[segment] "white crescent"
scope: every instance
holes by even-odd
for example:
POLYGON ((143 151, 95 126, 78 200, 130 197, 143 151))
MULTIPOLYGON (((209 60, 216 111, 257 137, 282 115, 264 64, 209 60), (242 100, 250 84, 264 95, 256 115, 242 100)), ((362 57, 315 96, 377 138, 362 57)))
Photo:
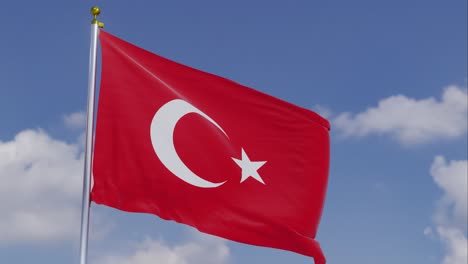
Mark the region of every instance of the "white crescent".
POLYGON ((181 99, 175 99, 163 105, 155 114, 152 121, 150 130, 152 145, 157 156, 164 166, 176 176, 182 180, 194 186, 205 188, 215 188, 227 182, 215 183, 206 180, 200 177, 190 170, 179 157, 175 148, 173 138, 174 130, 177 123, 184 115, 191 113, 196 113, 200 115, 217 127, 219 129, 228 137, 224 130, 211 118, 207 115, 192 105, 181 99))

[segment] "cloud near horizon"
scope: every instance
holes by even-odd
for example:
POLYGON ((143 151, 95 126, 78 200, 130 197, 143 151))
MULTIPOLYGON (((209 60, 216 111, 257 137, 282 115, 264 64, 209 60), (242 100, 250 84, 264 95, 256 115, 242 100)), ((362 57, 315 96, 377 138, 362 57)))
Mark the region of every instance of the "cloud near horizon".
POLYGON ((0 195, 0 200, 5 202, 0 203, 0 244, 6 244, 30 242, 66 240, 72 238, 76 238, 79 234, 76 227, 80 225, 80 209, 83 163, 83 156, 78 144, 66 142, 51 138, 44 130, 25 130, 18 133, 13 140, 5 142, 0 141, 0 195))
POLYGON ((189 240, 178 245, 171 246, 167 245, 164 241, 160 240, 147 239, 135 245, 132 252, 128 254, 111 253, 105 256, 99 257, 96 261, 90 262, 93 264, 152 264, 156 263, 173 264, 227 264, 230 256, 230 251, 224 239, 219 238, 212 236, 199 233, 194 233, 193 237, 189 240))
MULTIPOLYGON (((447 162, 443 156, 436 156, 432 164, 430 171, 434 181, 443 191, 443 195, 438 202, 436 208, 434 215, 435 230, 439 238, 444 245, 445 249, 445 254, 442 264, 466 264, 468 261, 468 244, 467 239, 468 219, 467 215, 468 205, 467 189, 468 183, 468 160, 451 161, 447 162)), ((426 233, 433 233, 424 231, 426 233)))
POLYGON ((386 98, 379 101, 377 106, 368 108, 362 112, 354 114, 347 112, 339 114, 333 121, 334 126, 346 137, 360 137, 375 134, 382 134, 389 135, 396 138, 400 142, 407 145, 418 144, 435 141, 441 139, 449 139, 461 137, 466 134, 467 130, 468 95, 466 87, 463 88, 454 85, 444 88, 440 101, 432 97, 418 100, 402 95, 397 95, 386 98))

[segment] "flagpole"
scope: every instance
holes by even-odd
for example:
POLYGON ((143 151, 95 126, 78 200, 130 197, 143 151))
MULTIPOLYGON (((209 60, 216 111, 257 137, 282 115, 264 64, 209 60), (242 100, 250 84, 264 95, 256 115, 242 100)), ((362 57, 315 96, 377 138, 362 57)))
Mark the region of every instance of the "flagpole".
POLYGON ((82 202, 80 244, 80 264, 86 264, 87 262, 88 241, 89 227, 90 201, 91 177, 92 161, 94 130, 94 114, 96 82, 96 72, 97 50, 97 42, 99 31, 99 27, 103 27, 103 23, 98 21, 97 17, 100 13, 100 9, 96 6, 91 8, 91 14, 93 15, 93 19, 91 22, 91 31, 90 52, 89 61, 88 84, 87 120, 86 139, 84 163, 83 191, 82 202))

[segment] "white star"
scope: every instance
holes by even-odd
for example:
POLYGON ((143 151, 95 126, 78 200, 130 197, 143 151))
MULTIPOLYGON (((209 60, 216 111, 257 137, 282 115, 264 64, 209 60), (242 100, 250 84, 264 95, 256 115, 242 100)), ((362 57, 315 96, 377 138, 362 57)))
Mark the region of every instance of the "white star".
POLYGON ((263 180, 258 173, 257 170, 264 165, 267 161, 251 161, 247 155, 243 148, 241 149, 242 153, 242 160, 236 159, 237 158, 232 158, 241 169, 242 170, 242 174, 241 183, 243 182, 250 177, 254 178, 255 179, 263 184, 265 184, 263 180))

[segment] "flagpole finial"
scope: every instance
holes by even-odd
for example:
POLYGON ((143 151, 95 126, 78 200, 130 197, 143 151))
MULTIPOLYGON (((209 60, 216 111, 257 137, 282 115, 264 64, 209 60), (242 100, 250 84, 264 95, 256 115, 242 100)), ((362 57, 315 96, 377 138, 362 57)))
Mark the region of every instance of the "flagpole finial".
POLYGON ((100 13, 100 8, 96 6, 93 6, 91 9, 91 14, 94 16, 98 16, 100 13))
POLYGON ((105 27, 104 26, 104 23, 97 20, 97 16, 99 15, 101 11, 99 7, 95 6, 94 5, 91 9, 90 13, 93 15, 93 21, 92 19, 91 24, 96 24, 101 28, 105 27))

